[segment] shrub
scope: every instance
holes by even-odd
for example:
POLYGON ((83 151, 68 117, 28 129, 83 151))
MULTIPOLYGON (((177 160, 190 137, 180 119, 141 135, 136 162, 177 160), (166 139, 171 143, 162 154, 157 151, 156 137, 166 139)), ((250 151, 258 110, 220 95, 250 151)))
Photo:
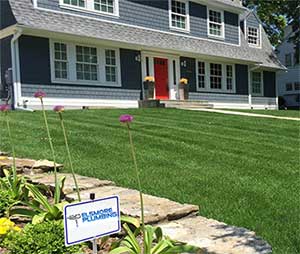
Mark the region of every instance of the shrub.
POLYGON ((7 218, 0 218, 0 242, 9 234, 15 232, 19 232, 22 230, 19 227, 15 226, 15 223, 11 221, 7 218))
POLYGON ((9 234, 3 242, 3 247, 7 248, 10 254, 61 254, 82 253, 81 248, 83 247, 79 245, 69 247, 65 247, 64 242, 64 230, 62 221, 48 221, 36 225, 30 224, 26 225, 21 233, 13 233, 9 234))
POLYGON ((4 214, 8 209, 15 201, 14 200, 11 196, 8 190, 3 190, 5 189, 0 188, 0 217, 4 215, 4 214))

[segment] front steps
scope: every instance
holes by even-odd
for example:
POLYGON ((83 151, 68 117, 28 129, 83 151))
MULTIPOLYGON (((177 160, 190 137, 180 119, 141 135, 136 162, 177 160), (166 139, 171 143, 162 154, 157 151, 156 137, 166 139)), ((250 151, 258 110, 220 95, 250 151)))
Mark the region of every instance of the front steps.
POLYGON ((139 103, 139 108, 169 108, 188 109, 211 109, 213 108, 213 104, 209 104, 208 101, 202 101, 178 100, 140 100, 139 103))
POLYGON ((209 104, 208 101, 201 100, 197 101, 185 100, 161 100, 160 103, 165 105, 166 108, 176 108, 183 109, 200 108, 204 108, 209 109, 213 108, 213 104, 209 104))

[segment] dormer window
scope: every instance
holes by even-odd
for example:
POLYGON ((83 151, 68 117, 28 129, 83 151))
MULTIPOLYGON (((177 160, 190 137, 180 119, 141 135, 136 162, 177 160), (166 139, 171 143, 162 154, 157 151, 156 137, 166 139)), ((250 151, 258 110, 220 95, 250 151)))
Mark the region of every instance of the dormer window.
POLYGON ((224 38, 224 15, 223 11, 220 11, 208 9, 208 35, 214 37, 220 38, 224 38))
POLYGON ((257 27, 249 27, 248 26, 247 31, 248 44, 251 46, 259 47, 260 45, 260 35, 259 28, 257 27))
POLYGON ((189 31, 189 14, 188 1, 184 0, 169 0, 169 4, 170 20, 170 28, 179 30, 188 31, 189 31))
POLYGON ((73 9, 77 9, 85 12, 89 12, 103 14, 118 16, 119 15, 118 6, 118 1, 120 0, 60 0, 60 6, 63 8, 73 9))

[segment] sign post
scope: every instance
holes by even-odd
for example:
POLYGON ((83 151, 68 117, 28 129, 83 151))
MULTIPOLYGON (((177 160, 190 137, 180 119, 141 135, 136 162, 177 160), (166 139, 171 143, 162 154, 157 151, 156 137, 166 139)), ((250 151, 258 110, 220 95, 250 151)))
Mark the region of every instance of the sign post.
POLYGON ((117 233, 121 231, 120 213, 119 198, 118 196, 113 196, 100 199, 95 199, 95 195, 91 193, 91 200, 73 204, 69 204, 64 207, 64 221, 65 241, 65 245, 69 246, 77 244, 88 241, 92 241, 93 245, 93 254, 97 254, 97 245, 96 240, 101 237, 117 233))

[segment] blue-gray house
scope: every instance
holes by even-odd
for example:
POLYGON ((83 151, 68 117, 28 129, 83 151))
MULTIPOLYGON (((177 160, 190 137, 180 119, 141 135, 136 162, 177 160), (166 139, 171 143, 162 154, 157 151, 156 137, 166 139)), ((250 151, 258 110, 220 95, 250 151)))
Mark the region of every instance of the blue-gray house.
POLYGON ((155 98, 167 100, 178 100, 179 79, 187 77, 189 84, 189 100, 207 100, 216 107, 247 108, 277 108, 276 72, 284 68, 278 60, 257 16, 242 6, 239 0, 20 0, 3 0, 1 4, 1 81, 2 97, 6 97, 5 71, 12 67, 13 101, 15 107, 35 107, 39 101, 33 97, 34 92, 40 89, 47 93, 46 105, 63 104, 71 107, 92 106, 136 107, 138 101, 142 96, 142 84, 145 76, 153 76, 156 82, 155 98))

